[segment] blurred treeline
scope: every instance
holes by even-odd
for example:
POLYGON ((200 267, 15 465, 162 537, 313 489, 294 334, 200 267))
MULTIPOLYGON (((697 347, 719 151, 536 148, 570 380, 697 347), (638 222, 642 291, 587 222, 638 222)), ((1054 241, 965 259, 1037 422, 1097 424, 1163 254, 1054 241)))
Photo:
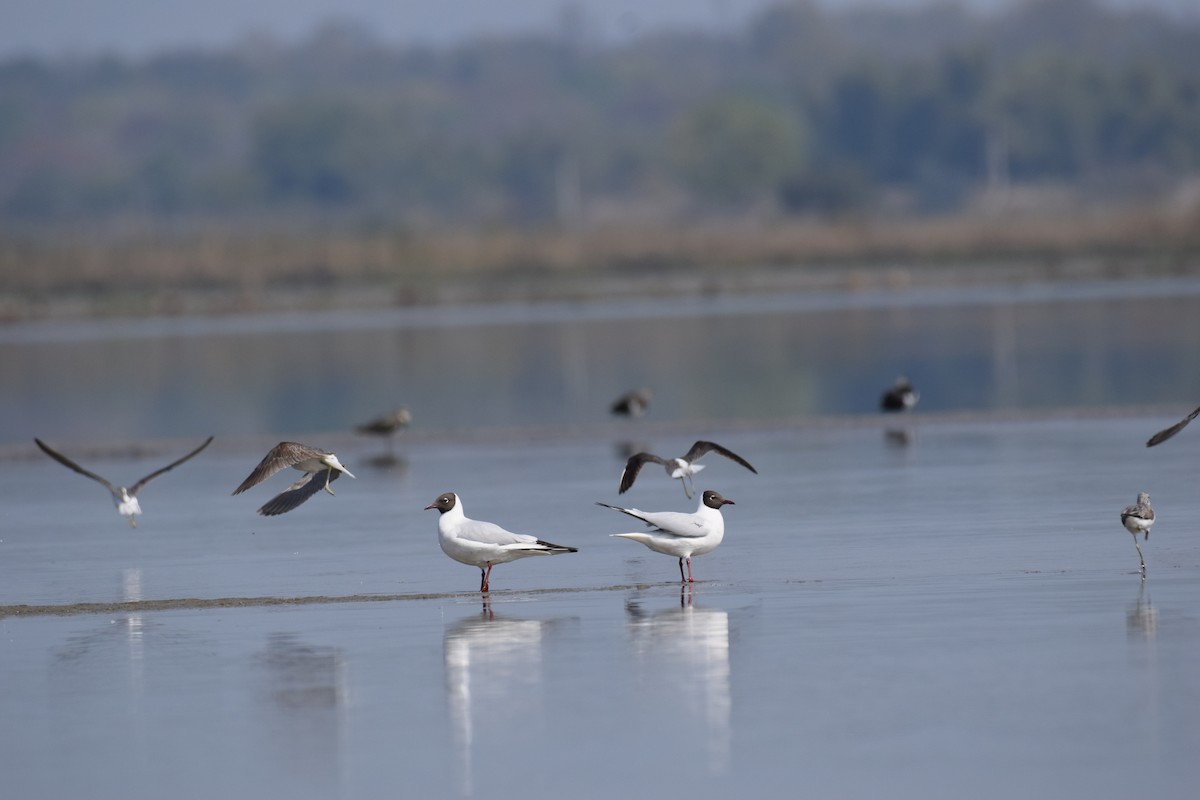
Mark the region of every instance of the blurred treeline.
POLYGON ((915 10, 826 10, 808 2, 782 2, 728 35, 662 34, 605 44, 591 38, 586 16, 567 12, 556 35, 474 41, 447 49, 403 48, 382 43, 353 23, 332 23, 294 47, 256 37, 222 52, 173 52, 137 61, 106 57, 48 60, 20 59, 0 63, 0 223, 12 232, 143 223, 161 226, 328 225, 343 230, 660 223, 714 217, 942 214, 999 202, 1120 204, 1165 197, 1200 169, 1200 24, 1162 14, 1111 10, 1092 0, 1033 0, 989 16, 942 3, 915 10))

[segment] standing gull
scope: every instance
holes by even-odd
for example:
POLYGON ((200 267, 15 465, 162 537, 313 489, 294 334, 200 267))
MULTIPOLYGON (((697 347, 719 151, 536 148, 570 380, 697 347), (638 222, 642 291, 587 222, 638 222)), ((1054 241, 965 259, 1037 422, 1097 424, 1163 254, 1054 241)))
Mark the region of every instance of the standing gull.
POLYGON ((192 458, 206 448, 213 439, 211 435, 198 447, 186 455, 144 477, 128 488, 114 485, 104 478, 83 468, 68 458, 52 449, 39 439, 35 438, 36 444, 48 455, 65 466, 104 485, 112 495, 114 503, 119 513, 127 518, 132 528, 137 528, 136 516, 142 514, 140 504, 136 496, 137 492, 151 480, 192 458))
POLYGON ((353 474, 341 464, 336 455, 330 452, 293 442, 281 442, 269 451, 259 464, 232 494, 236 495, 258 484, 286 467, 291 467, 307 473, 281 493, 258 509, 258 513, 265 516, 279 515, 294 509, 322 489, 333 495, 329 485, 343 473, 354 479, 353 474))
POLYGON ((1167 428, 1160 431, 1152 436, 1146 443, 1146 447, 1152 447, 1165 441, 1178 433, 1200 414, 1200 406, 1182 420, 1167 428))
POLYGON ((704 469, 704 465, 694 463, 708 452, 715 452, 734 461, 757 475, 757 470, 747 461, 727 448, 713 442, 700 440, 695 442, 683 457, 665 458, 646 452, 636 453, 629 458, 620 478, 618 494, 622 494, 631 488, 643 466, 648 462, 663 465, 667 473, 671 478, 680 480, 687 497, 692 498, 694 491, 694 474, 704 469))
POLYGON ((700 503, 695 513, 671 512, 646 512, 633 508, 624 508, 599 502, 597 504, 623 513, 643 521, 652 528, 646 532, 611 534, 616 537, 629 539, 643 544, 656 552, 678 557, 681 581, 689 583, 693 582, 690 566, 691 557, 706 554, 712 551, 721 543, 724 533, 724 522, 720 509, 723 505, 735 503, 713 490, 705 490, 702 495, 700 503), (687 566, 686 579, 684 575, 685 561, 687 566))
POLYGON ((893 386, 883 393, 880 402, 881 411, 904 411, 911 410, 917 403, 920 397, 906 377, 899 377, 893 386))
POLYGON ((577 552, 577 548, 562 546, 547 542, 532 535, 513 533, 489 522, 473 520, 466 517, 461 501, 454 492, 442 493, 434 502, 426 506, 425 510, 436 509, 440 512, 438 520, 439 543, 444 553, 458 562, 478 567, 481 571, 481 592, 488 592, 491 567, 495 564, 510 562, 524 557, 577 552))
POLYGON ((1139 533, 1144 533, 1144 539, 1148 540, 1149 531, 1155 521, 1155 512, 1151 506, 1148 492, 1139 492, 1136 504, 1125 508, 1121 513, 1121 520, 1123 525, 1132 535, 1140 559, 1140 572, 1143 580, 1145 579, 1146 567, 1137 539, 1139 533))

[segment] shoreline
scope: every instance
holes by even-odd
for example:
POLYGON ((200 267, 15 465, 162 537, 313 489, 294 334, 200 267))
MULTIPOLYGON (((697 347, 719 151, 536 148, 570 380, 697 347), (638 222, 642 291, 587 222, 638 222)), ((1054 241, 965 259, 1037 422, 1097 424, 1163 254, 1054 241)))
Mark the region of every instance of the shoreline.
POLYGON ((57 239, 0 237, 0 323, 127 317, 225 316, 260 313, 450 307, 483 303, 532 303, 744 295, 757 293, 868 290, 1200 276, 1200 228, 1193 215, 1143 212, 1106 215, 1034 218, 963 218, 898 221, 811 222, 575 231, 429 232, 250 234, 222 231, 172 236, 152 233, 118 239, 77 235, 57 239))

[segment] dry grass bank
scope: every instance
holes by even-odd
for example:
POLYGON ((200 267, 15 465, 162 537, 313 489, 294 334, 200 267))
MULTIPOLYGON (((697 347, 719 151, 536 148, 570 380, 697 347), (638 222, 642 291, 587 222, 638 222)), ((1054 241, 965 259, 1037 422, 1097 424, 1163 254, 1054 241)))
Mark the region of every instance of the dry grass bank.
POLYGON ((144 313, 214 313, 292 308, 408 305, 499 299, 526 300, 648 292, 727 291, 906 283, 1200 273, 1200 218, 1145 211, 1075 216, 1004 218, 963 217, 909 221, 796 222, 765 225, 723 223, 685 228, 634 228, 528 232, 506 231, 256 234, 221 231, 189 235, 145 235, 97 238, 67 236, 54 239, 0 237, 0 317, 9 318, 144 313))

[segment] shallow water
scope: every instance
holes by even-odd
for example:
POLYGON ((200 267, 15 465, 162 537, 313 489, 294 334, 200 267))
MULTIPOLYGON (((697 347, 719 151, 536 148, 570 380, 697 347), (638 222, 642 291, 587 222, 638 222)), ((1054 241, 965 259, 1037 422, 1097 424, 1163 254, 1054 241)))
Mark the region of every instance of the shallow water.
MULTIPOLYGON (((1195 430, 1149 451, 1144 439, 1177 415, 1009 414, 1041 405, 1024 392, 1000 414, 928 411, 892 423, 850 415, 820 423, 721 413, 667 404, 660 417, 565 432, 554 426, 584 419, 582 400, 546 422, 518 415, 515 433, 439 437, 435 428, 398 443, 391 461, 380 444, 329 431, 324 436, 355 474, 286 516, 265 520, 253 511, 287 483, 282 475, 236 498, 228 495, 262 454, 257 442, 222 434, 208 452, 146 487, 136 531, 115 514, 104 490, 34 452, 0 460, 0 607, 0 681, 4 699, 0 759, 7 795, 26 798, 284 798, 638 796, 1035 797, 1191 797, 1200 777, 1200 677, 1200 508, 1195 430), (677 483, 650 469, 618 498, 619 444, 636 436, 661 453, 681 452, 699 435, 711 436, 751 460, 758 476, 711 455, 699 483, 731 497, 724 544, 692 564, 698 584, 681 588, 674 560, 608 534, 635 529, 596 500, 656 509, 691 509, 677 483), (477 593, 478 572, 439 553, 430 501, 444 490, 459 491, 468 514, 581 549, 578 553, 498 565, 487 600, 477 593), (1117 514, 1141 489, 1151 493, 1159 518, 1145 550, 1147 581, 1117 514), (100 612, 22 616, 11 606, 83 603, 113 604, 100 612), (239 608, 189 603, 154 611, 124 601, 247 598, 239 608)), ((1163 401, 1162 385, 1115 380, 1119 365, 1158 364, 1191 343, 1169 341, 1190 323, 1162 315, 1161 339, 1104 339, 1115 346, 1076 359, 1092 381, 1080 407, 1163 401)), ((838 386, 851 385, 834 365, 863 371, 853 342, 888 340, 898 314, 923 342, 946 337, 925 331, 932 306, 851 322, 830 310, 824 320, 877 331, 865 340, 828 340, 822 363, 838 386)), ((136 479, 188 447, 183 438, 131 458, 96 452, 88 466, 115 479, 136 479)), ((1113 298, 1064 301, 1063 329, 1101 314, 1113 298)), ((1016 363, 1023 388, 1034 348, 1021 345, 1016 363)), ((956 347, 973 340, 976 318, 964 313, 956 347)), ((735 314, 713 325, 756 328, 735 314)), ((967 362, 994 368, 988 347, 967 362)), ((1031 314, 1039 303, 988 314, 1031 314)), ((475 426, 496 424, 501 412, 488 411, 475 426)))

